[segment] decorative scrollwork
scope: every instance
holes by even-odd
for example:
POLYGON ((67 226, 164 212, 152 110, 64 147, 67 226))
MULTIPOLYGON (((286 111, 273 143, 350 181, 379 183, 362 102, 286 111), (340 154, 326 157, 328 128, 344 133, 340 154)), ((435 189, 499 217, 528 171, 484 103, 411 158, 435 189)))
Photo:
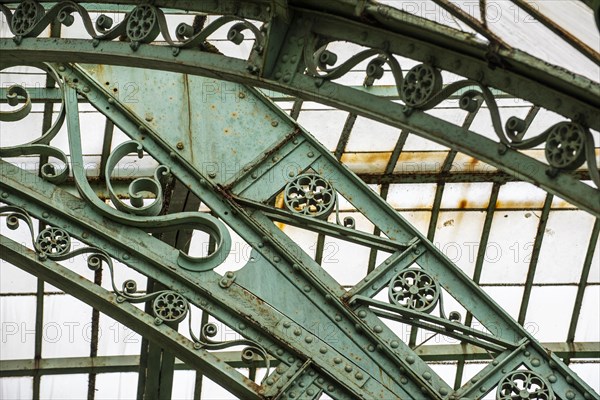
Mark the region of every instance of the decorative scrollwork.
POLYGON ((135 179, 129 186, 129 196, 131 205, 124 203, 117 195, 112 185, 110 178, 118 162, 130 153, 136 153, 140 159, 143 157, 143 147, 139 142, 133 141, 129 141, 121 144, 110 154, 107 160, 105 171, 107 189, 112 202, 118 210, 136 215, 145 216, 155 216, 159 214, 163 205, 163 187, 169 175, 170 170, 167 166, 161 165, 156 168, 153 178, 144 177, 135 179), (141 192, 151 192, 156 198, 149 204, 145 204, 141 192))
POLYGON ((163 291, 154 299, 152 307, 153 311, 157 318, 165 322, 176 323, 184 320, 189 310, 188 301, 183 296, 173 291, 163 291))
POLYGON ((263 48, 265 39, 261 31, 252 23, 234 16, 223 16, 214 21, 203 29, 196 29, 185 23, 179 24, 176 29, 177 42, 170 35, 166 18, 163 11, 154 5, 146 4, 138 5, 125 15, 122 21, 114 26, 112 18, 104 14, 100 15, 94 24, 87 10, 81 5, 73 1, 61 1, 46 11, 40 3, 32 0, 26 0, 19 5, 13 14, 9 8, 4 5, 0 4, 0 9, 6 17, 16 41, 20 42, 22 37, 35 37, 42 33, 47 26, 55 20, 67 26, 73 25, 74 20, 73 13, 81 15, 84 27, 89 36, 94 39, 94 45, 97 46, 101 40, 112 40, 125 36, 130 42, 131 48, 136 51, 141 43, 150 43, 161 34, 166 42, 174 48, 174 55, 178 54, 180 48, 206 48, 204 44, 207 38, 227 23, 238 22, 229 30, 228 37, 233 43, 240 44, 244 38, 242 31, 249 30, 254 34, 256 42, 254 48, 263 48))
POLYGON ((265 361, 266 369, 265 379, 270 375, 270 361, 268 353, 261 345, 254 341, 246 339, 242 339, 227 341, 216 341, 212 339, 218 334, 218 328, 216 324, 210 323, 203 325, 200 332, 200 337, 196 336, 194 333, 192 325, 192 319, 190 316, 189 321, 189 330, 190 336, 194 342, 194 347, 198 349, 215 350, 221 350, 235 346, 246 346, 241 353, 241 360, 246 363, 251 363, 256 355, 260 357, 265 361))
POLYGON ((287 209, 295 213, 312 217, 325 218, 332 212, 336 203, 336 194, 330 183, 322 177, 316 174, 308 173, 310 174, 301 174, 287 184, 284 190, 284 203, 287 209))
POLYGON ((371 59, 367 66, 364 86, 372 86, 374 81, 383 77, 385 63, 389 66, 396 82, 400 94, 400 86, 403 79, 401 66, 393 55, 385 50, 369 49, 359 52, 337 66, 338 56, 334 53, 326 49, 327 44, 323 45, 321 41, 317 36, 312 36, 304 49, 304 60, 306 64, 308 74, 314 77, 324 80, 334 80, 343 76, 349 72, 360 63, 366 60, 371 59))
POLYGON ((55 227, 47 227, 39 233, 36 239, 35 244, 36 249, 41 253, 52 256, 61 256, 69 252, 71 245, 71 238, 67 231, 61 228, 55 227))
POLYGON ((390 281, 388 293, 389 299, 391 303, 407 308, 422 312, 431 312, 436 306, 440 297, 440 289, 438 284, 434 278, 422 269, 416 268, 408 268, 401 271, 390 281))
POLYGON ((545 379, 533 371, 527 370, 518 370, 508 374, 503 378, 498 386, 496 397, 497 400, 513 400, 517 399, 528 400, 554 400, 555 396, 550 386, 545 379))
MULTIPOLYGON (((68 177, 69 171, 69 164, 66 154, 58 148, 49 145, 50 141, 57 135, 64 122, 65 114, 64 99, 61 99, 61 107, 58 115, 50 127, 39 137, 29 142, 17 146, 5 147, 0 147, 0 157, 17 157, 27 155, 42 155, 55 158, 59 161, 58 166, 54 163, 48 162, 41 166, 41 175, 44 179, 57 184, 62 182, 68 177)), ((7 96, 8 104, 13 107, 17 107, 22 102, 23 104, 18 109, 7 111, 0 111, 0 121, 7 122, 17 122, 27 117, 31 110, 31 100, 26 88, 19 85, 11 85, 7 91, 7 96)), ((63 85, 55 71, 49 65, 44 65, 44 67, 57 83, 62 92, 63 85)))
POLYGON ((18 207, 6 206, 0 208, 0 216, 6 216, 6 226, 13 231, 19 227, 19 221, 25 222, 29 230, 34 248, 42 260, 49 259, 57 261, 63 261, 79 255, 87 254, 87 264, 89 269, 97 271, 102 267, 103 263, 107 265, 109 272, 113 291, 117 296, 116 302, 120 303, 124 302, 137 303, 147 302, 153 300, 152 307, 153 312, 156 317, 156 323, 169 322, 174 323, 182 321, 187 316, 189 308, 188 301, 181 295, 171 290, 158 291, 148 294, 137 294, 137 285, 135 281, 130 279, 123 282, 121 291, 116 285, 114 275, 114 267, 112 259, 107 253, 100 249, 92 247, 82 247, 70 252, 72 238, 65 229, 50 226, 44 229, 34 238, 34 229, 32 219, 26 211, 18 207))

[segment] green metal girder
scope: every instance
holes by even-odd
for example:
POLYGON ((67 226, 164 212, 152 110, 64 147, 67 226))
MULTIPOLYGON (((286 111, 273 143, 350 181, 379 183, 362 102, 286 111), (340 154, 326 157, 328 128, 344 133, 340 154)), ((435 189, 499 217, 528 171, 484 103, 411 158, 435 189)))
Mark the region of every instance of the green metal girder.
MULTIPOLYGON (((137 372, 140 359, 140 355, 131 355, 127 356, 70 357, 64 358, 49 358, 41 359, 37 365, 35 361, 29 359, 0 361, 0 377, 30 376, 37 373, 42 375, 87 373, 91 372, 100 373, 137 372)), ((421 345, 417 350, 417 354, 424 360, 430 362, 444 362, 464 360, 470 361, 489 360, 489 352, 471 345, 451 344, 421 345)), ((600 342, 576 342, 568 344, 561 342, 551 343, 542 343, 542 346, 562 359, 591 359, 600 358, 600 342)), ((240 352, 234 351, 212 353, 218 358, 234 368, 243 368, 248 366, 241 361, 240 352)), ((175 370, 188 370, 193 368, 181 361, 176 361, 175 370)), ((262 360, 256 359, 257 365, 264 368, 265 364, 262 360)), ((278 360, 274 358, 270 360, 272 366, 277 366, 278 360)))
POLYGON ((228 58, 215 54, 182 49, 176 58, 166 46, 142 45, 134 54, 127 43, 111 42, 102 42, 95 48, 87 40, 65 39, 56 41, 48 39, 25 38, 18 47, 11 39, 0 39, 1 54, 8 62, 26 64, 43 60, 53 62, 76 62, 124 65, 134 65, 140 68, 155 69, 194 74, 267 88, 320 102, 393 126, 404 129, 478 159, 518 177, 562 198, 581 209, 600 217, 600 191, 572 178, 567 173, 560 173, 555 177, 548 176, 549 166, 528 157, 515 150, 499 151, 499 143, 419 111, 415 111, 408 116, 403 113, 400 105, 332 82, 323 82, 319 88, 315 86, 315 79, 305 75, 297 75, 288 83, 260 78, 247 72, 246 61, 228 58))
MULTIPOLYGON (((327 176, 331 176, 335 170, 336 182, 336 187, 343 195, 352 197, 352 202, 369 218, 377 220, 378 224, 387 235, 396 240, 408 239, 413 235, 420 236, 394 212, 389 212, 389 206, 383 206, 380 200, 370 191, 360 189, 359 181, 350 173, 338 165, 328 151, 322 148, 310 136, 304 133, 303 138, 319 151, 320 155, 312 161, 314 168, 327 176), (350 187, 354 187, 354 192, 349 192, 350 187)), ((476 290, 469 278, 461 276, 460 271, 456 271, 449 261, 439 255, 437 249, 428 247, 428 251, 424 256, 423 267, 430 270, 439 268, 440 273, 436 274, 451 293, 465 293, 476 290), (453 271, 454 279, 442 278, 441 271, 453 271)), ((482 294, 477 294, 479 298, 485 301, 481 304, 469 304, 468 308, 473 309, 475 316, 484 323, 494 321, 493 325, 500 328, 500 336, 532 338, 499 309, 482 294), (480 307, 490 307, 487 315, 480 307)), ((165 145, 169 154, 161 154, 158 148, 153 147, 153 143, 149 138, 160 141, 168 139, 157 135, 149 125, 140 132, 138 128, 143 122, 140 118, 132 115, 123 120, 118 112, 111 111, 110 116, 127 132, 134 138, 139 139, 145 136, 148 151, 160 161, 172 158, 173 150, 168 150, 169 146, 165 145), (127 122, 127 118, 132 118, 135 120, 127 122)), ((298 247, 272 226, 266 217, 256 213, 252 213, 253 224, 258 223, 262 228, 264 233, 268 233, 267 237, 274 238, 269 242, 281 249, 285 248, 292 249, 298 247)), ((250 233, 239 226, 240 218, 250 223, 245 210, 230 203, 238 214, 238 219, 232 219, 220 210, 217 202, 217 208, 212 210, 235 228, 240 230, 247 239, 250 233)), ((534 353, 538 357, 545 357, 545 350, 533 342, 531 346, 527 346, 529 354, 534 353)), ((320 279, 306 275, 312 285, 323 285, 318 279, 328 280, 318 269, 311 272, 318 275, 320 279)), ((81 85, 88 85, 89 92, 93 93, 96 84, 86 79, 84 75, 77 75, 81 85)), ((94 103, 99 110, 104 110, 107 101, 98 96, 94 96, 94 103)), ((179 169, 177 164, 173 164, 173 170, 179 177, 184 176, 186 167, 179 169)), ((287 151, 284 146, 275 145, 276 151, 267 150, 268 153, 277 156, 277 151, 287 151)), ((114 100, 111 104, 127 114, 126 109, 114 100)), ((200 197, 210 197, 210 192, 202 192, 202 188, 198 188, 200 197)), ((276 264, 279 269, 293 271, 288 266, 276 264)), ((369 325, 377 323, 369 317, 367 319, 369 325)), ((213 178, 198 175, 210 182, 213 178)), ((256 98, 261 99, 258 94, 249 90, 256 98)), ((305 280, 299 280, 298 285, 304 285, 305 280)), ((208 201, 208 205, 212 208, 215 203, 208 201)), ((557 359, 552 359, 550 364, 557 363, 557 359)), ((290 131, 294 125, 290 120, 290 131)), ((270 193, 265 193, 261 195, 268 197, 270 193)), ((291 257, 284 254, 284 259, 291 257)), ((279 117, 285 120, 284 114, 279 117)), ((273 109, 274 114, 279 110, 273 109)), ((300 261, 304 265, 306 261, 300 261)))
POLYGON ((226 385, 229 391, 243 398, 254 399, 264 398, 258 394, 258 385, 245 377, 208 351, 194 348, 193 342, 167 326, 154 324, 154 318, 128 302, 118 304, 116 295, 87 280, 70 270, 51 260, 40 260, 36 252, 0 234, 0 247, 3 259, 34 275, 76 297, 141 334, 156 342, 167 345, 182 360, 190 365, 202 370, 205 374, 213 379, 226 385))

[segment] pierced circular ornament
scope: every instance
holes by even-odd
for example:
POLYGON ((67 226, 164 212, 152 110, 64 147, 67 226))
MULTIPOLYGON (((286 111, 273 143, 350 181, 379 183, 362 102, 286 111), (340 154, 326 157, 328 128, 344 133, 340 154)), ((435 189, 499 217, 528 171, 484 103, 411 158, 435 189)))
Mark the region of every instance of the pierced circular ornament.
POLYGON ((127 22, 126 29, 127 36, 132 42, 149 43, 153 41, 158 35, 160 29, 159 27, 157 13, 156 9, 152 6, 148 5, 140 5, 131 11, 131 13, 127 22))
POLYGON ((24 36, 31 32, 36 24, 41 20, 45 13, 44 7, 40 4, 34 1, 29 0, 25 0, 16 8, 11 21, 11 29, 15 35, 24 36))
POLYGON ((168 322, 180 322, 186 317, 188 310, 188 302, 184 297, 173 291, 168 291, 162 293, 155 298, 153 304, 153 310, 155 315, 163 321, 168 322))
POLYGON ((546 158, 551 166, 560 169, 572 170, 581 166, 585 160, 585 150, 586 134, 583 128, 578 124, 567 122, 562 122, 553 127, 546 141, 545 152, 546 158))
POLYGON ((521 399, 526 400, 554 400, 555 398, 552 390, 547 382, 540 376, 534 372, 529 370, 519 370, 510 373, 504 377, 498 385, 496 399, 499 400, 517 400, 521 399))
POLYGON ((416 106, 425 102, 433 97, 438 92, 442 89, 442 83, 443 83, 440 71, 434 67, 424 64, 419 64, 408 71, 403 81, 401 92, 403 100, 407 106, 416 106))
POLYGON ((335 191, 329 182, 317 174, 303 174, 298 176, 292 181, 287 184, 284 190, 284 201, 286 208, 295 213, 313 217, 326 218, 333 210, 336 199, 335 191))
POLYGON ((409 268, 401 271, 390 281, 388 294, 390 302, 398 305, 407 308, 422 312, 431 312, 435 307, 439 299, 440 291, 438 284, 429 274, 422 270, 417 268, 409 268))
POLYGON ((60 256, 69 252, 71 244, 71 239, 69 234, 64 229, 53 227, 48 227, 39 233, 36 239, 36 246, 41 253, 53 256, 60 256))

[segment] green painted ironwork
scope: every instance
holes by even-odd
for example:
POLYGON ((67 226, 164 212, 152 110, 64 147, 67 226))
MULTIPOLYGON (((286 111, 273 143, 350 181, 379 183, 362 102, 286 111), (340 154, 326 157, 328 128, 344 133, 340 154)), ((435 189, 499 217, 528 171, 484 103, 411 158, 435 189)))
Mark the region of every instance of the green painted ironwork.
MULTIPOLYGON (((499 50, 495 56, 513 62, 513 69, 483 67, 485 46, 458 33, 411 17, 401 29, 398 10, 372 4, 334 1, 317 12, 312 2, 274 2, 268 7, 258 2, 198 2, 189 9, 224 14, 198 33, 189 25, 179 24, 175 39, 169 37, 163 7, 179 8, 178 2, 135 5, 115 27, 105 14, 93 25, 84 5, 63 1, 46 10, 37 2, 25 0, 14 11, 1 5, 15 38, 0 40, 3 66, 40 62, 58 84, 61 110, 54 124, 36 141, 0 150, 0 201, 9 205, 0 209, 10 229, 17 229, 21 220, 30 230, 33 251, 2 236, 2 257, 131 326, 243 398, 317 399, 324 393, 336 399, 414 398, 441 399, 478 398, 494 391, 498 398, 599 398, 588 385, 542 345, 437 248, 325 148, 262 93, 246 83, 329 104, 401 128, 473 156, 529 181, 593 214, 599 216, 600 192, 568 173, 587 162, 590 179, 600 184, 590 128, 596 128, 597 84, 578 77, 567 81, 563 73, 513 50, 499 50), (422 359, 421 353, 402 340, 383 319, 401 322, 490 351, 491 361, 472 379, 455 390, 422 359), (281 222, 386 253, 388 257, 348 292, 274 222, 281 222), (109 139, 102 171, 114 209, 100 199, 85 175, 79 108, 83 97, 131 139, 111 151, 109 139), (524 137, 530 121, 511 117, 502 123, 490 85, 514 95, 519 84, 527 90, 519 96, 570 118, 529 139, 524 137), (474 115, 486 102, 500 143, 433 117, 425 112, 459 91, 460 108, 474 115), (368 61, 365 83, 367 89, 389 69, 403 104, 333 82, 362 61, 368 61), (128 184, 128 202, 121 200, 110 180, 121 159, 129 154, 152 158, 159 164, 151 177, 139 177, 128 184), (239 44, 249 32, 256 38, 247 60, 238 60, 200 49, 212 32, 229 23, 228 39, 239 44), (198 258, 147 233, 198 229, 208 234, 213 245, 208 254, 198 258), (212 212, 184 211, 163 215, 166 186, 173 176, 212 212), (241 353, 242 363, 261 358, 267 375, 258 383, 242 375, 210 352, 238 345, 247 346, 241 353), (107 267, 113 291, 109 292, 80 278, 57 262, 87 253, 89 268, 107 267), (82 17, 91 40, 43 39, 37 37, 52 20, 71 25, 75 13, 82 17), (125 280, 120 289, 113 276, 113 259, 163 284, 166 289, 141 295, 134 280, 125 280), (241 269, 220 274, 214 271, 230 255, 231 239, 227 226, 252 247, 251 257, 241 269), (225 342, 215 340, 216 325, 193 320, 192 304, 235 330, 243 338, 225 342), (109 90, 112 82, 140 79, 153 85, 139 85, 143 102, 129 103, 109 90), (44 162, 38 177, 3 159, 32 154, 59 159, 59 163, 44 162), (376 228, 376 235, 358 230, 352 218, 340 219, 339 203, 343 196, 376 228), (326 45, 337 40, 349 40, 370 48, 340 63, 326 45), (490 332, 472 329, 455 310, 446 314, 442 301, 451 295, 490 332), (50 143, 65 122, 68 131, 69 157, 50 143), (518 151, 544 144, 548 165, 534 160, 518 151), (404 74, 395 55, 407 55, 421 63, 404 74), (351 18, 358 12, 387 22, 377 28, 351 18), (444 86, 440 69, 459 73, 466 79, 444 86), (190 339, 183 338, 171 325, 188 319, 190 339), (72 173, 78 196, 58 187, 72 173), (170 106, 152 100, 168 89, 174 91, 170 106), (522 66, 529 61, 540 75, 535 85, 522 66), (72 236, 90 246, 70 251, 72 236), (539 389, 516 391, 524 382, 534 382, 539 389), (261 29, 247 21, 248 17, 269 23, 261 29), (148 302, 147 313, 129 304, 135 302, 148 302), (46 226, 36 236, 32 217, 46 226), (381 290, 388 294, 389 303, 374 299, 381 290), (447 48, 434 57, 427 52, 444 44, 447 48), (161 33, 168 46, 151 44, 161 33), (100 67, 76 62, 113 64, 100 67), (281 196, 285 209, 274 205, 281 196), (418 35, 427 32, 428 42, 418 35)), ((22 105, 15 111, 1 114, 3 122, 24 119, 32 107, 26 87, 14 86, 6 90, 10 106, 22 105)))

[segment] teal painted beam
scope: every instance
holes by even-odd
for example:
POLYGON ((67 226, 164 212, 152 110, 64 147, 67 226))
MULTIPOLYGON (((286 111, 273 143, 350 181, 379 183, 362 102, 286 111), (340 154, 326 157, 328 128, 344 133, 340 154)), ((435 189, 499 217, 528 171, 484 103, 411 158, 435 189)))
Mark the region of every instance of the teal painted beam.
POLYGON ((510 149, 500 154, 498 143, 485 137, 419 111, 415 111, 409 116, 404 114, 400 105, 332 82, 325 82, 319 87, 315 86, 315 79, 305 75, 296 75, 293 81, 288 83, 257 78, 246 70, 246 61, 224 58, 217 54, 187 50, 182 50, 176 58, 169 48, 162 46, 142 45, 134 54, 127 43, 111 42, 102 42, 95 48, 87 40, 67 39, 53 42, 49 39, 26 39, 18 47, 11 39, 0 39, 0 53, 4 62, 19 63, 34 62, 41 59, 53 62, 75 62, 128 65, 134 65, 139 68, 160 69, 194 74, 259 86, 298 96, 308 100, 317 101, 393 126, 403 129, 471 156, 536 185, 549 192, 596 216, 600 216, 600 191, 574 179, 566 173, 559 173, 556 177, 548 176, 549 166, 526 156, 515 150, 510 149))
POLYGON ((40 260, 36 252, 0 234, 0 247, 3 259, 59 288, 83 301, 114 319, 124 324, 155 342, 167 345, 176 354, 178 358, 195 367, 204 371, 205 375, 216 381, 226 385, 229 391, 242 398, 255 399, 263 399, 259 393, 259 386, 206 350, 195 348, 193 342, 166 325, 162 324, 158 325, 154 323, 155 318, 141 310, 134 305, 126 302, 118 304, 117 295, 108 291, 57 263, 48 259, 44 261, 40 260))

